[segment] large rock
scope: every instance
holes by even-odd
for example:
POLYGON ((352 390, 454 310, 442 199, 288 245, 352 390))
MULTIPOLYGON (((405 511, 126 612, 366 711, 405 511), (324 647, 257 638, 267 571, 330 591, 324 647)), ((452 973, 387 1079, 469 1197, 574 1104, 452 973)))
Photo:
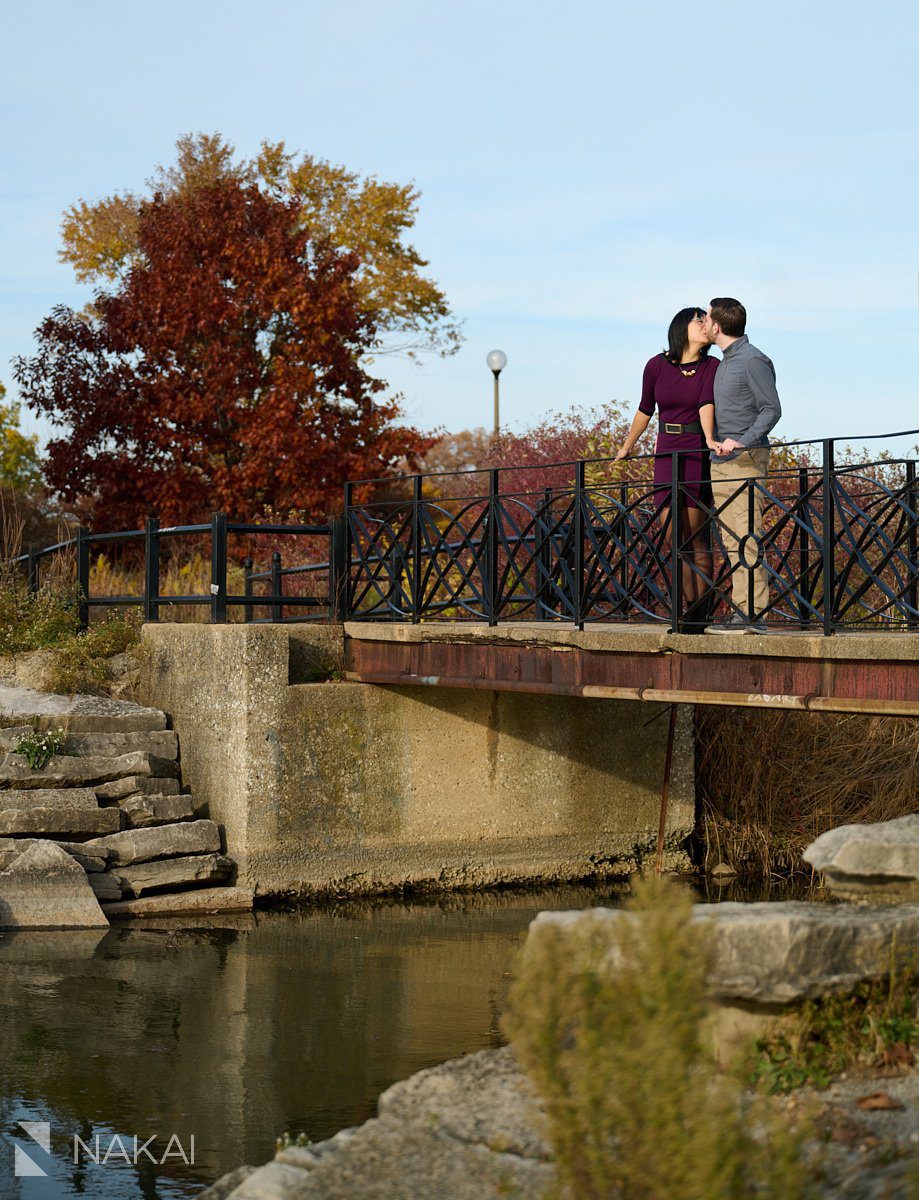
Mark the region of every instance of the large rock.
MULTIPOLYGON (((710 923, 715 941, 715 966, 708 982, 712 996, 720 1001, 779 1006, 836 992, 847 992, 866 980, 882 978, 889 972, 893 946, 904 948, 919 945, 919 903, 900 906, 825 905, 802 902, 728 903, 695 906, 693 920, 710 923)), ((636 918, 621 910, 599 908, 581 911, 540 913, 530 926, 530 938, 538 939, 550 927, 569 929, 574 935, 586 921, 607 928, 611 949, 616 945, 619 922, 636 918)))
POLYGON ((892 902, 919 901, 919 813, 880 823, 863 825, 854 824, 842 826, 822 834, 803 853, 804 860, 823 874, 827 890, 841 899, 892 902))
POLYGON ((207 854, 178 857, 137 863, 130 866, 115 868, 114 874, 122 893, 138 897, 147 892, 171 888, 191 887, 197 884, 222 882, 231 874, 234 865, 231 859, 218 854, 207 854))
POLYGON ((112 902, 121 900, 123 894, 119 879, 109 871, 87 875, 88 881, 97 899, 101 902, 112 902))
POLYGON ((131 796, 119 802, 119 806, 126 815, 128 826, 138 828, 165 824, 194 819, 198 806, 191 795, 162 795, 152 794, 131 796))
POLYGON ((36 807, 29 809, 0 810, 0 836, 15 834, 33 835, 44 834, 59 838, 80 840, 116 832, 121 828, 122 814, 118 808, 90 808, 72 807, 62 808, 36 807))
MULTIPOLYGON (((219 851, 221 847, 218 827, 210 819, 142 829, 128 830, 95 840, 90 845, 103 847, 110 852, 110 862, 112 866, 128 865, 132 863, 191 854, 204 854, 219 851)), ((100 811, 115 811, 120 817, 120 809, 100 811)))
POLYGON ((9 928, 98 928, 108 924, 83 870, 64 850, 48 841, 37 841, 24 850, 0 875, 0 927, 9 928))
POLYGON ((166 726, 166 715, 161 710, 143 707, 132 703, 85 695, 65 696, 37 691, 31 688, 0 685, 0 723, 6 726, 17 725, 29 726, 36 725, 41 729, 58 728, 70 733, 142 732, 164 730, 166 726))
POLYGON ((113 757, 83 757, 64 755, 54 757, 41 769, 33 769, 22 754, 5 754, 0 761, 0 788, 65 788, 91 784, 103 784, 128 777, 148 777, 152 776, 175 777, 178 773, 177 762, 159 758, 143 751, 134 751, 113 757))
POLYGON ((99 805, 94 790, 90 788, 37 788, 33 789, 8 789, 0 790, 0 812, 8 810, 27 810, 35 808, 79 808, 98 809, 99 805))
MULTIPOLYGON (((87 851, 85 843, 76 843, 55 840, 54 843, 70 855, 85 871, 95 873, 105 871, 108 851, 102 848, 95 848, 91 851, 87 851)), ((13 859, 39 840, 49 840, 45 839, 13 838, 0 838, 0 870, 4 869, 13 859)))
POLYGON ((157 894, 103 905, 107 916, 120 918, 173 915, 242 912, 252 910, 255 895, 252 890, 241 887, 216 887, 195 889, 175 893, 157 894))

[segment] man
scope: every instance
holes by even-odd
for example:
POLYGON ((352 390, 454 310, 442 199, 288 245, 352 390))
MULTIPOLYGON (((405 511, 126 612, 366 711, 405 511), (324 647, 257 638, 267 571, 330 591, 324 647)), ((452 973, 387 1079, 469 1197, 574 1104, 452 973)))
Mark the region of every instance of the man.
POLYGON ((720 297, 712 300, 703 324, 704 332, 723 354, 714 380, 715 439, 710 442, 713 501, 732 572, 732 612, 725 622, 707 627, 706 633, 763 633, 767 629, 761 617, 769 602, 767 574, 763 566, 751 567, 758 554, 758 540, 762 532, 762 496, 755 484, 767 476, 769 457, 769 433, 782 416, 773 363, 745 337, 746 309, 734 298, 720 297), (752 610, 750 606, 750 578, 753 582, 752 610))

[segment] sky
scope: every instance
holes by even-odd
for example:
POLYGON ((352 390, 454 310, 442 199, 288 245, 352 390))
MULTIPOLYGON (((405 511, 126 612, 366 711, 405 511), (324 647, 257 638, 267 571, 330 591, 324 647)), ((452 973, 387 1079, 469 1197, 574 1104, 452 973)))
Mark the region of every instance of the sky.
MULTIPOLYGON (((422 194, 412 238, 463 324, 465 343, 455 357, 378 362, 412 424, 453 430, 491 423, 491 382, 484 356, 495 347, 509 356, 501 381, 502 422, 518 432, 547 413, 614 400, 635 409, 644 362, 664 346, 668 322, 678 309, 730 294, 747 305, 749 337, 774 360, 785 417, 775 432, 787 438, 841 437, 919 427, 919 4, 899 0, 867 6, 846 0, 723 5, 664 2, 469 0, 449 6, 411 0, 248 0, 117 0, 0 0, 4 46, 0 86, 0 378, 13 393, 10 359, 34 352, 33 330, 56 303, 82 307, 90 293, 58 259, 60 215, 71 203, 143 188, 157 164, 171 164, 178 136, 218 130, 247 157, 267 138, 386 181, 414 182, 422 194)), ((45 437, 48 427, 24 412, 23 425, 45 437)))

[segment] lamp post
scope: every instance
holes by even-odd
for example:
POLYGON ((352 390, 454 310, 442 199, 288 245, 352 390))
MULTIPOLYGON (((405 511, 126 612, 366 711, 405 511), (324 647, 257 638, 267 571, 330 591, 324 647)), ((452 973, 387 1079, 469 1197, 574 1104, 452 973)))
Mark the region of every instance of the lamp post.
POLYGON ((498 439, 500 426, 499 403, 499 377, 501 372, 507 364, 507 356, 502 350, 492 350, 486 357, 486 362, 494 377, 494 438, 498 439))

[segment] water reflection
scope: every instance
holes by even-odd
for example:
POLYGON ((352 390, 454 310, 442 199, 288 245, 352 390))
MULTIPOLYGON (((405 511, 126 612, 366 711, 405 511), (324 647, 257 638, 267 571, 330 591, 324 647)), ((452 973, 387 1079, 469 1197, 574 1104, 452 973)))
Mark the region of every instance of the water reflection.
POLYGON ((193 1195, 218 1175, 244 1162, 261 1163, 272 1155, 275 1135, 286 1129, 320 1139, 372 1116, 380 1090, 426 1066, 500 1041, 499 1023, 513 954, 537 911, 619 902, 623 888, 610 886, 447 898, 434 903, 360 903, 328 910, 257 914, 253 917, 161 921, 88 934, 32 933, 0 936, 0 1197, 45 1200, 80 1196, 116 1200, 169 1200, 193 1195), (98 1135, 101 1158, 117 1133, 121 1139, 107 1162, 73 1164, 73 1134, 92 1147, 98 1135), (22 1120, 51 1122, 52 1153, 49 1159, 17 1126, 22 1120), (50 1177, 13 1178, 14 1138, 50 1177), (158 1161, 173 1134, 187 1151, 194 1133, 196 1162, 158 1161), (155 1139, 137 1166, 125 1163, 119 1145, 131 1156, 134 1136, 155 1139))

